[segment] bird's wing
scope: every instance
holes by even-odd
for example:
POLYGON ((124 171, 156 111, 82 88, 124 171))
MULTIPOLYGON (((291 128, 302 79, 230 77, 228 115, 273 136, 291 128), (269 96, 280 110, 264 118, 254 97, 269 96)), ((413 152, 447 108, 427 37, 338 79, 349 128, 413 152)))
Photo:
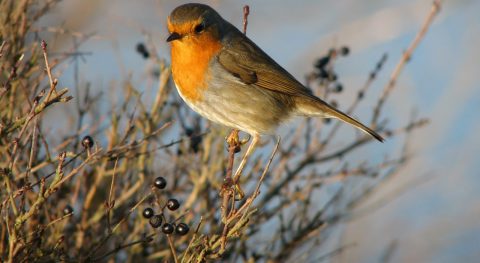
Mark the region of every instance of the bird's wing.
POLYGON ((371 135, 378 140, 382 142, 384 139, 374 131, 315 96, 305 87, 250 40, 246 37, 238 37, 226 43, 225 47, 221 50, 218 56, 219 63, 230 73, 249 86, 262 88, 283 94, 296 97, 296 102, 319 113, 326 117, 332 117, 337 118, 358 128, 371 135))
POLYGON ((279 65, 247 37, 243 37, 226 43, 225 47, 220 52, 218 56, 219 63, 230 73, 246 84, 252 84, 258 87, 293 96, 308 97, 314 99, 318 99, 289 73, 279 65))

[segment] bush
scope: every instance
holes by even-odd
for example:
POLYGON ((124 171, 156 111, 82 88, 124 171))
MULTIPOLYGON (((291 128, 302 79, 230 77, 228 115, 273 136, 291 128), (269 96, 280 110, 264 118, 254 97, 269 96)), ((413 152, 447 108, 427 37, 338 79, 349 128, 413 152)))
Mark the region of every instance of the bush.
MULTIPOLYGON (((5 0, 0 3, 2 18, 1 30, 0 145, 0 178, 3 188, 0 192, 0 258, 5 262, 55 261, 135 261, 179 260, 186 262, 219 259, 234 261, 257 261, 297 259, 300 254, 311 254, 328 237, 328 229, 351 215, 347 213, 385 180, 395 175, 409 158, 406 151, 379 162, 363 161, 358 163, 349 159, 351 153, 372 141, 370 137, 358 136, 346 144, 334 144, 341 123, 304 120, 289 130, 272 152, 268 146, 249 160, 249 166, 238 184, 223 178, 231 171, 239 145, 225 143, 226 129, 215 126, 206 129, 208 123, 190 112, 175 94, 167 62, 155 54, 152 43, 136 46, 141 55, 157 64, 158 88, 152 96, 142 97, 134 82, 126 81, 115 92, 123 94, 119 104, 102 94, 90 94, 89 86, 77 84, 73 89, 63 88, 59 78, 61 65, 69 66, 80 54, 65 53, 52 57, 47 43, 37 38, 35 23, 55 5, 57 1, 27 1, 5 0), (237 200, 240 187, 247 196, 237 200)), ((334 70, 335 61, 351 52, 347 46, 327 51, 325 57, 319 59, 307 80, 310 89, 326 98, 339 98, 345 88, 334 70)), ((385 136, 390 138, 409 132, 427 122, 423 119, 415 119, 401 128, 389 129, 380 115, 383 104, 395 82, 393 77, 372 113, 372 125, 385 136)), ((387 61, 384 54, 349 108, 343 106, 352 114, 387 61)), ((414 48, 399 63, 402 68, 414 48)), ((75 36, 86 42, 89 36, 75 36)))

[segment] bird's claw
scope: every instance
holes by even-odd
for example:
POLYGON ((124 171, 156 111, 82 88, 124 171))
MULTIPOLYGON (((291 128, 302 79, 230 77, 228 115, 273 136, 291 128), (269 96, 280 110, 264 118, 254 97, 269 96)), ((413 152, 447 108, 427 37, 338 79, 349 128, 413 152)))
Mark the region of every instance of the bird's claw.
POLYGON ((248 134, 248 137, 243 139, 239 140, 239 144, 241 145, 245 145, 246 143, 250 141, 251 137, 252 136, 248 134))
POLYGON ((229 146, 233 146, 238 145, 240 144, 239 135, 238 137, 239 131, 240 130, 233 129, 229 135, 229 136, 226 137, 226 142, 227 142, 229 146))

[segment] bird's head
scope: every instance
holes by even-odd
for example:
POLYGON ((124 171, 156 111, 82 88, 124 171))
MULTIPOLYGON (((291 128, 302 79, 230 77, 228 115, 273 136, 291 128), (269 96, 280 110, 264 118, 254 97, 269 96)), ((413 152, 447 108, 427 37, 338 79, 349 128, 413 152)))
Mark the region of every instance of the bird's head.
POLYGON ((170 35, 167 39, 167 42, 183 42, 187 44, 189 43, 210 40, 220 40, 223 35, 224 29, 223 31, 225 21, 222 18, 215 10, 207 5, 201 4, 186 4, 178 7, 173 10, 168 18, 168 30, 170 35))

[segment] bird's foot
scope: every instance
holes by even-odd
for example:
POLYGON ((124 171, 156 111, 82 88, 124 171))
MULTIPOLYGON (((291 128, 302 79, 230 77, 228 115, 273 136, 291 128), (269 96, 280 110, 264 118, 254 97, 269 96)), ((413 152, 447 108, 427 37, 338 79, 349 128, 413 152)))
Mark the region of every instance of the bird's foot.
POLYGON ((225 138, 227 143, 229 147, 235 147, 235 151, 233 152, 237 153, 240 152, 241 148, 241 146, 245 145, 250 139, 251 137, 252 136, 248 135, 249 136, 243 139, 240 139, 239 134, 239 130, 235 129, 232 129, 231 133, 225 138))

